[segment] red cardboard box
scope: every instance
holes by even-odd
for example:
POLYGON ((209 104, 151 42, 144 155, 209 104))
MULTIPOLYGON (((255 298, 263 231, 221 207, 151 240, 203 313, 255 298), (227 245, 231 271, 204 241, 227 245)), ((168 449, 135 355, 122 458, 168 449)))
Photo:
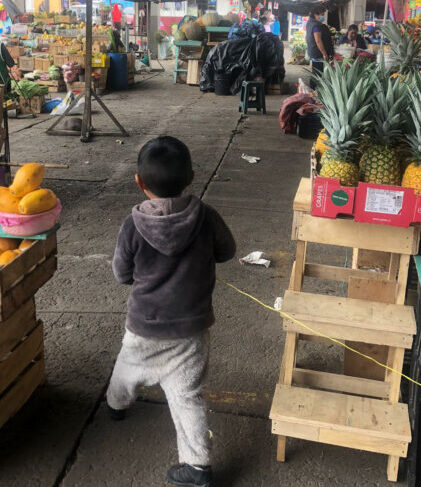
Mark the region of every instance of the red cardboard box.
POLYGON ((398 186, 380 185, 360 182, 357 188, 353 187, 341 187, 339 180, 317 176, 314 180, 312 200, 312 215, 327 218, 335 218, 339 215, 348 215, 353 216, 355 221, 366 223, 383 224, 395 226, 406 227, 415 222, 421 222, 421 196, 415 194, 413 189, 398 186))
POLYGON ((312 215, 315 216, 330 218, 335 218, 340 214, 349 215, 353 215, 356 188, 352 187, 342 187, 338 179, 325 178, 317 176, 314 180, 313 187, 312 215))

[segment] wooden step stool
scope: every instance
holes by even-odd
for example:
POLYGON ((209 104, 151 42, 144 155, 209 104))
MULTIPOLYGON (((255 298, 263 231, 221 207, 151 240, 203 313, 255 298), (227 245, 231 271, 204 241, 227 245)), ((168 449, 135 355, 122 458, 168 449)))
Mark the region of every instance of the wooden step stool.
POLYGON ((413 308, 404 305, 410 255, 418 252, 421 230, 417 227, 402 228, 354 222, 350 219, 324 219, 311 216, 311 181, 303 177, 294 202, 293 240, 297 241, 296 259, 292 271, 289 289, 285 294, 282 311, 312 329, 305 328, 292 320, 284 319, 283 327, 287 333, 281 368, 280 379, 276 389, 270 415, 273 433, 278 435, 278 461, 285 461, 286 436, 385 454, 389 456, 387 472, 389 481, 397 481, 399 458, 406 456, 411 436, 407 405, 399 403, 401 377, 382 368, 380 380, 350 374, 346 375, 301 369, 296 366, 298 340, 305 340, 331 344, 322 334, 346 342, 355 348, 371 355, 382 352, 389 366, 401 372, 405 349, 410 348, 416 327, 413 308), (309 242, 354 248, 353 269, 306 262, 307 246, 309 242), (303 292, 304 276, 348 283, 348 297, 330 296, 303 292), (358 262, 360 254, 366 260, 387 260, 387 270, 362 270, 358 262))

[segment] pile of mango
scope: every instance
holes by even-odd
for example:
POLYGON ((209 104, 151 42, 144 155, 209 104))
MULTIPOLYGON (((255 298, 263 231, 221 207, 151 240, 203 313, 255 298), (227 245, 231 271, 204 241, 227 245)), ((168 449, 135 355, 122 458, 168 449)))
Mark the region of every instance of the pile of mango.
POLYGON ((24 215, 33 215, 45 212, 54 208, 57 203, 56 195, 49 189, 40 188, 44 175, 45 169, 44 165, 37 163, 28 163, 19 168, 15 175, 12 185, 8 188, 4 187, 0 187, 0 212, 24 215))
POLYGON ((17 257, 34 243, 34 240, 27 240, 27 239, 20 241, 18 239, 10 238, 0 238, 0 266, 5 266, 17 257))

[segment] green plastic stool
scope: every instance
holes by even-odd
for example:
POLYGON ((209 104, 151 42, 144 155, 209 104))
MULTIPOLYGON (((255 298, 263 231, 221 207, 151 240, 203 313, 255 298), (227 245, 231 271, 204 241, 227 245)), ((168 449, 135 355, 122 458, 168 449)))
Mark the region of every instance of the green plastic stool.
POLYGON ((259 111, 263 110, 263 113, 266 114, 265 96, 264 87, 264 81, 243 81, 241 89, 239 111, 246 115, 249 108, 255 108, 259 111), (255 96, 253 93, 253 87, 255 90, 255 96))

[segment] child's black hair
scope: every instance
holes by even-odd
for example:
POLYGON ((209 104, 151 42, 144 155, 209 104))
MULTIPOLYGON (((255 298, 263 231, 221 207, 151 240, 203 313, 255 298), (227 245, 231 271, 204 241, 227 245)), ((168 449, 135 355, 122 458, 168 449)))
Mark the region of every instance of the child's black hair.
POLYGON ((143 181, 147 189, 157 196, 162 198, 175 197, 180 195, 187 186, 191 183, 193 175, 191 156, 188 148, 182 141, 170 136, 161 136, 147 142, 140 151, 138 158, 138 174, 143 181))

